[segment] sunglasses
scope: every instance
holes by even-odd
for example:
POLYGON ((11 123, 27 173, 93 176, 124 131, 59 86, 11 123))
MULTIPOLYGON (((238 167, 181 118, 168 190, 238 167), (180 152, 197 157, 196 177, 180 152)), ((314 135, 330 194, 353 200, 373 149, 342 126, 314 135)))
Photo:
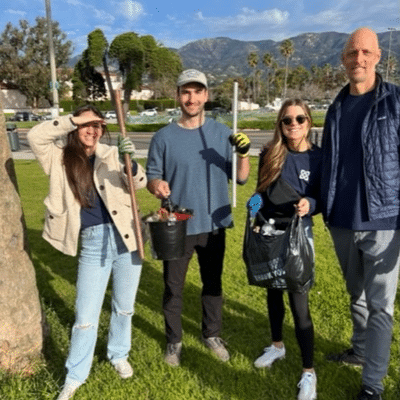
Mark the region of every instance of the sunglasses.
MULTIPOLYGON (((303 115, 299 115, 295 117, 295 119, 297 122, 297 123, 301 125, 302 124, 307 120, 307 117, 303 115)), ((284 117, 283 119, 282 117, 281 123, 282 121, 284 125, 288 126, 292 124, 293 123, 293 119, 290 117, 284 117)))

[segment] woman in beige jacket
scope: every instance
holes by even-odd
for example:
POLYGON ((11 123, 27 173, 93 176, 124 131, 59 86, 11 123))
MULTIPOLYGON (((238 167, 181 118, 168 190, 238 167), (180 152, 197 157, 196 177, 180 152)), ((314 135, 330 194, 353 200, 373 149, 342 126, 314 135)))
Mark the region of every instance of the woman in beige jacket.
MULTIPOLYGON (((141 260, 138 255, 132 215, 130 196, 127 188, 124 167, 118 159, 125 153, 133 154, 134 146, 130 139, 123 139, 119 148, 98 142, 107 128, 103 116, 94 106, 88 105, 77 109, 73 115, 65 116, 36 125, 28 134, 29 144, 50 180, 50 190, 45 200, 46 212, 43 236, 51 245, 65 254, 76 256, 79 238, 81 243, 78 270, 76 306, 76 318, 72 331, 70 351, 66 363, 67 375, 63 390, 57 400, 70 399, 87 378, 91 367, 97 335, 99 317, 107 285, 111 274, 113 275, 112 310, 107 351, 108 358, 120 376, 125 379, 133 375, 132 369, 127 360, 131 341, 131 319, 134 312, 134 304, 141 273, 141 260)), ((135 188, 146 187, 146 176, 143 168, 133 160, 132 167, 135 188)))

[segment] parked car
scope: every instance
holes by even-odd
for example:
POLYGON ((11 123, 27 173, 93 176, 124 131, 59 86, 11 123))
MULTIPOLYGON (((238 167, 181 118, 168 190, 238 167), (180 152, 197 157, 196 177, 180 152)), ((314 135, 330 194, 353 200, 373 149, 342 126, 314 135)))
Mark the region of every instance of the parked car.
POLYGON ((47 113, 41 116, 42 120, 52 120, 53 118, 52 114, 51 113, 47 113))
POLYGON ((116 111, 106 111, 104 114, 105 118, 108 119, 117 119, 117 116, 116 111))
POLYGON ((39 121, 42 119, 41 116, 35 114, 31 112, 25 111, 21 112, 14 113, 16 114, 10 118, 10 120, 15 121, 39 121))
POLYGON ((140 116, 156 116, 158 114, 156 109, 154 107, 153 109, 149 109, 145 110, 140 113, 140 116))
POLYGON ((180 108, 176 108, 172 109, 168 109, 166 110, 169 116, 170 115, 172 116, 177 115, 181 115, 182 113, 180 108))

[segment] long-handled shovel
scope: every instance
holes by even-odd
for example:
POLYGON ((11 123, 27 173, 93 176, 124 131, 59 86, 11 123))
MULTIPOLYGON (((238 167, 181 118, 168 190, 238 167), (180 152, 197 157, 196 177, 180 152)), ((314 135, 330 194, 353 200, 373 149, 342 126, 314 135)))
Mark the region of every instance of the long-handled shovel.
MULTIPOLYGON (((125 167, 127 175, 128 181, 128 188, 130 193, 132 210, 133 216, 134 227, 134 231, 136 236, 137 247, 139 256, 143 261, 144 257, 144 249, 142 233, 140 219, 137 206, 133 181, 131 160, 129 154, 125 154, 124 157, 125 167)), ((125 139, 126 135, 126 130, 124 118, 122 109, 120 91, 116 89, 115 94, 115 104, 118 122, 121 132, 121 134, 125 139)))

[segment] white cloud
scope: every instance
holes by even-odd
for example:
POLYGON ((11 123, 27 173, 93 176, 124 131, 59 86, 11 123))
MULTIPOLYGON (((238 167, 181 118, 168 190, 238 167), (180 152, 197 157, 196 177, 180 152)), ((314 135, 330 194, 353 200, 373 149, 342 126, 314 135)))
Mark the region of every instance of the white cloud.
POLYGON ((287 22, 289 18, 289 12, 280 10, 275 8, 270 10, 254 10, 246 7, 241 10, 241 13, 234 16, 220 17, 205 17, 201 11, 196 14, 196 19, 209 26, 216 32, 229 32, 235 30, 239 30, 248 29, 253 31, 268 27, 270 30, 271 26, 278 26, 287 22))
POLYGON ((17 15, 21 17, 25 17, 25 16, 27 13, 23 11, 17 10, 8 9, 7 12, 11 14, 17 15))
POLYGON ((94 13, 94 16, 98 19, 102 21, 104 23, 112 24, 115 20, 115 17, 112 15, 108 13, 103 10, 100 10, 95 8, 93 9, 94 13))
POLYGON ((337 10, 327 10, 319 13, 314 16, 315 21, 318 21, 318 24, 326 25, 329 26, 333 28, 337 28, 344 27, 344 25, 347 25, 348 20, 345 13, 341 11, 337 10))
POLYGON ((136 20, 145 14, 143 5, 139 2, 131 0, 126 0, 121 3, 120 8, 121 14, 126 18, 132 21, 136 20))

